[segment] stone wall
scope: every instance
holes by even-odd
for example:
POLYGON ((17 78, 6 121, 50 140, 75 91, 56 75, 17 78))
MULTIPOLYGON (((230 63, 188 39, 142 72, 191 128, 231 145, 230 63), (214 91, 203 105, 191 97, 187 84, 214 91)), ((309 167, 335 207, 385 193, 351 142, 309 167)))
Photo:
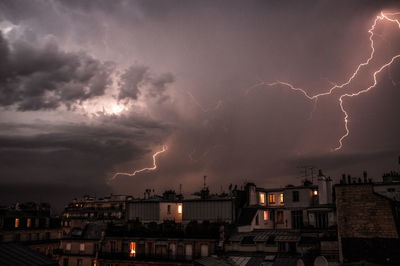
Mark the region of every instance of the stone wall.
POLYGON ((336 194, 338 229, 341 238, 398 238, 398 234, 390 200, 374 193, 372 184, 353 184, 349 185, 339 185, 335 187, 336 194))

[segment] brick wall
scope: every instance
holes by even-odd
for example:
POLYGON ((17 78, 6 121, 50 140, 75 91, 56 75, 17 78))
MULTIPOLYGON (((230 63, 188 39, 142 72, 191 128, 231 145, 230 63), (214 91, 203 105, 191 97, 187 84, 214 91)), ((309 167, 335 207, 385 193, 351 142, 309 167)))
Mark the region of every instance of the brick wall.
POLYGON ((339 185, 335 187, 336 193, 337 214, 339 235, 343 238, 398 238, 398 235, 390 201, 390 200, 374 193, 372 184, 352 184, 350 185, 339 185))

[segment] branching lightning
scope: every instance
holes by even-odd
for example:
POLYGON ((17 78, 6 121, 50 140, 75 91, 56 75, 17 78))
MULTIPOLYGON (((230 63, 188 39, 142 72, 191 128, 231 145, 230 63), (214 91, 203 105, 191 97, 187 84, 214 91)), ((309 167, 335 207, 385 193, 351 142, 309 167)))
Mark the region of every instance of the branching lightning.
POLYGON ((123 172, 119 172, 115 174, 114 175, 110 180, 110 181, 114 180, 117 176, 121 175, 130 176, 134 176, 139 173, 146 171, 153 171, 157 169, 157 158, 160 154, 165 152, 166 150, 167 152, 167 146, 165 145, 163 145, 162 149, 156 152, 152 155, 153 161, 153 166, 151 167, 143 168, 135 171, 131 173, 123 172))
MULTIPOLYGON (((265 82, 261 82, 252 86, 246 90, 246 95, 253 89, 260 86, 277 86, 281 85, 285 86, 294 91, 298 91, 302 93, 306 98, 313 101, 317 101, 319 97, 330 95, 334 92, 334 90, 343 88, 349 85, 354 79, 362 68, 369 65, 370 61, 374 58, 375 50, 374 41, 373 39, 374 35, 374 31, 378 21, 386 21, 391 22, 396 24, 400 30, 400 21, 397 19, 389 18, 393 16, 400 15, 400 12, 394 13, 387 13, 381 12, 381 14, 376 17, 373 24, 368 31, 369 35, 370 44, 371 50, 369 57, 363 62, 358 65, 356 69, 345 82, 341 84, 337 84, 333 83, 333 86, 329 88, 329 90, 325 92, 311 95, 305 90, 301 88, 298 88, 287 82, 281 81, 270 82, 270 83, 265 82)), ((380 67, 373 74, 373 84, 364 89, 359 90, 358 92, 352 93, 345 93, 340 95, 338 99, 341 111, 344 115, 344 121, 345 133, 338 141, 338 146, 333 150, 335 151, 340 150, 343 146, 343 141, 350 133, 348 125, 349 120, 349 116, 346 110, 343 105, 343 99, 346 97, 354 97, 367 92, 374 88, 377 84, 377 75, 386 68, 390 66, 394 61, 400 58, 400 54, 394 56, 387 62, 380 67)))

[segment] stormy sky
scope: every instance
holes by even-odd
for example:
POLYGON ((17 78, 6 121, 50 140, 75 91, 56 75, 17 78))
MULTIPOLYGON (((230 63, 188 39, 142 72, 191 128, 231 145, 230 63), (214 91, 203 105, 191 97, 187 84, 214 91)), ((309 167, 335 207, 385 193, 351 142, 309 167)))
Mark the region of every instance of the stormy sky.
POLYGON ((345 98, 344 105, 349 115, 349 136, 343 140, 343 149, 333 152, 345 130, 338 99, 341 94, 354 92, 373 84, 372 73, 400 52, 400 30, 395 23, 379 22, 374 31, 375 55, 369 66, 362 68, 352 84, 314 102, 284 86, 254 86, 263 82, 286 81, 313 94, 327 91, 333 84, 344 83, 371 52, 368 30, 381 11, 393 12, 400 11, 400 4, 388 1, 95 1, 4 1, 0 0, 0 199, 2 203, 29 200, 48 201, 59 207, 74 198, 87 194, 102 196, 109 193, 141 196, 147 187, 160 193, 165 189, 179 190, 179 183, 187 195, 199 189, 205 174, 212 192, 226 191, 230 183, 240 185, 249 180, 260 186, 275 187, 301 183, 300 166, 311 165, 338 180, 343 172, 359 177, 365 169, 371 178, 378 181, 384 172, 399 169, 398 160, 400 153, 400 59, 377 76, 378 85, 367 93, 353 98, 345 98), (152 166, 152 154, 161 149, 165 144, 168 149, 157 158, 158 170, 146 171, 131 177, 121 175, 110 181, 115 172, 128 172, 152 166))

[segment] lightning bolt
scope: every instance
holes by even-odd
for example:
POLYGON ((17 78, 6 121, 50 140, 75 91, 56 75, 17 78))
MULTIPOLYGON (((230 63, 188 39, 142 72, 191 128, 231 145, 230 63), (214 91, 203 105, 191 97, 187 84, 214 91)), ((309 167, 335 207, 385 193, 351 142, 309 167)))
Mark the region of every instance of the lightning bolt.
POLYGON ((200 108, 202 112, 206 113, 210 111, 214 111, 219 109, 222 106, 223 102, 222 100, 218 100, 214 107, 206 108, 202 106, 199 102, 194 96, 193 94, 188 91, 185 92, 190 96, 190 97, 195 104, 200 108))
POLYGON ((119 172, 113 175, 113 176, 110 180, 110 181, 114 180, 117 176, 121 175, 130 176, 134 176, 139 173, 146 171, 153 171, 157 169, 157 162, 156 160, 158 156, 168 150, 166 145, 163 145, 162 149, 156 152, 152 155, 153 161, 153 166, 151 167, 143 168, 135 171, 131 173, 123 172, 119 172))
MULTIPOLYGON (((333 84, 333 86, 329 88, 329 90, 325 92, 312 95, 302 88, 298 88, 287 82, 281 81, 270 82, 270 83, 265 82, 261 82, 250 87, 246 89, 246 95, 253 89, 260 86, 285 86, 294 91, 297 91, 301 93, 308 99, 316 102, 320 97, 330 95, 334 92, 334 90, 343 88, 349 85, 354 79, 362 68, 369 65, 370 61, 374 58, 375 50, 373 36, 374 38, 374 31, 378 21, 383 21, 385 20, 397 24, 400 30, 400 21, 387 16, 393 16, 400 15, 400 12, 391 13, 387 13, 381 12, 381 14, 376 17, 373 24, 368 30, 371 50, 369 57, 363 62, 358 65, 356 69, 344 83, 340 84, 333 84)), ((377 84, 377 75, 386 68, 390 66, 394 61, 400 58, 400 54, 399 54, 392 57, 388 62, 381 66, 378 70, 373 73, 373 84, 364 89, 358 91, 354 93, 345 93, 339 96, 338 100, 339 104, 341 110, 344 115, 344 121, 345 133, 339 138, 337 147, 332 150, 336 151, 340 150, 343 146, 343 141, 350 133, 348 125, 349 121, 349 117, 348 113, 344 107, 343 102, 344 97, 355 97, 359 95, 367 92, 374 88, 377 84)))

